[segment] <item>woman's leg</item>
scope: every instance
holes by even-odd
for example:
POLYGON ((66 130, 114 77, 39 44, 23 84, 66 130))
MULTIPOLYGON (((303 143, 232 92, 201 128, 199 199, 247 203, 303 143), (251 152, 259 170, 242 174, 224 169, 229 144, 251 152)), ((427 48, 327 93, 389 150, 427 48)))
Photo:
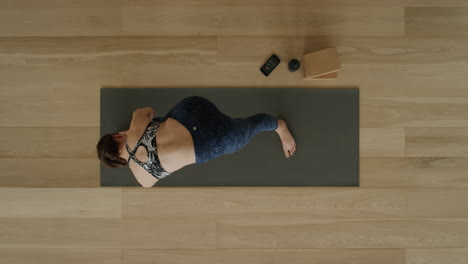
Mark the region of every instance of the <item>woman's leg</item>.
POLYGON ((275 131, 279 135, 282 145, 285 156, 288 158, 293 155, 296 150, 296 144, 294 138, 291 134, 284 120, 278 120, 268 114, 264 113, 260 113, 243 119, 235 118, 232 120, 239 125, 235 126, 237 128, 229 133, 232 136, 230 137, 235 139, 230 153, 236 152, 246 146, 250 141, 254 137, 259 133, 263 131, 275 131))
POLYGON ((276 130, 278 126, 278 122, 277 119, 270 115, 265 113, 259 113, 246 118, 246 119, 250 120, 253 124, 253 128, 254 132, 252 133, 258 133, 262 131, 272 131, 276 130))
POLYGON ((275 131, 278 127, 278 123, 277 119, 270 115, 265 113, 260 113, 244 118, 232 118, 232 124, 227 132, 227 136, 232 140, 230 145, 227 150, 227 154, 231 154, 243 148, 258 134, 263 131, 275 131))
POLYGON ((191 96, 182 100, 168 112, 164 118, 170 117, 176 119, 186 127, 190 132, 194 141, 196 159, 196 163, 203 163, 220 156, 227 154, 231 154, 243 148, 258 134, 263 131, 274 131, 278 133, 282 142, 285 154, 288 158, 288 150, 291 150, 295 143, 283 120, 278 120, 269 114, 263 113, 256 114, 245 118, 231 118, 223 113, 210 101, 205 98, 198 96, 191 96))

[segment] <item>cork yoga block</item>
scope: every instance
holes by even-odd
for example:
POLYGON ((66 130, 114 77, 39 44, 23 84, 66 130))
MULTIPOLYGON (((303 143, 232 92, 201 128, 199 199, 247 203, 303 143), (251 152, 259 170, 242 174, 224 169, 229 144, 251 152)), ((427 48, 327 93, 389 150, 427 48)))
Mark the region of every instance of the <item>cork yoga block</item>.
POLYGON ((313 78, 308 78, 305 80, 336 80, 338 75, 338 71, 337 71, 330 73, 326 74, 313 78))
POLYGON ((331 47, 333 48, 329 48, 305 54, 302 59, 304 67, 304 79, 336 79, 337 74, 341 67, 336 47, 331 47))

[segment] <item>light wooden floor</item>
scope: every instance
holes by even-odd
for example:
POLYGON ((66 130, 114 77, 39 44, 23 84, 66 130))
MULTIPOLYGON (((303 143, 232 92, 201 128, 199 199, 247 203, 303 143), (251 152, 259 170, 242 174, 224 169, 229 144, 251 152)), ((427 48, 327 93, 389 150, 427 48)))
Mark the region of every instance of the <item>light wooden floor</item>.
MULTIPOLYGON (((63 0, 2 0, 0 6, 0 263, 181 263, 202 264, 213 263, 420 264, 468 264, 468 2, 461 0, 238 0, 151 1, 147 0, 63 0), (99 137, 99 91, 100 87, 359 87, 361 92, 361 188, 99 188, 99 164, 94 149, 99 137), (338 46, 343 66, 338 81, 303 82, 300 72, 288 73, 285 62, 266 79, 257 69, 272 52, 277 54, 285 61, 327 46, 338 46)), ((303 155, 299 141, 297 155, 303 155)))

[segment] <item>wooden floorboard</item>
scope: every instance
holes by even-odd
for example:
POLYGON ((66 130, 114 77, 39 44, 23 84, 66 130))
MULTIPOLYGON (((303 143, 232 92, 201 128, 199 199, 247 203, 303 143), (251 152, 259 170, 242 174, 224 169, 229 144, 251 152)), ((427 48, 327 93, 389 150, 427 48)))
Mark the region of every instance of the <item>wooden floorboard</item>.
POLYGON ((407 264, 434 264, 445 263, 462 264, 468 262, 468 248, 448 248, 446 249, 410 249, 406 250, 406 256, 407 264))
POLYGON ((451 158, 441 157, 437 158, 431 157, 429 158, 361 158, 361 172, 360 177, 361 183, 361 187, 401 187, 440 188, 444 187, 457 188, 468 188, 468 174, 466 173, 468 168, 468 158, 451 158))
POLYGON ((411 157, 468 157, 468 129, 464 128, 406 128, 406 156, 411 157))
POLYGON ((326 248, 401 248, 468 247, 468 241, 467 237, 468 223, 466 219, 456 220, 432 219, 416 220, 370 220, 328 219, 314 220, 302 218, 279 219, 273 218, 262 219, 245 217, 238 219, 228 219, 218 220, 216 224, 217 229, 217 247, 225 249, 293 249, 326 248))
POLYGON ((97 156, 93 158, 0 158, 0 171, 2 171, 2 177, 0 177, 0 186, 5 187, 42 187, 47 189, 49 187, 100 187, 100 165, 97 156))
MULTIPOLYGON (((25 263, 48 264, 59 264, 63 263, 78 264, 86 263, 93 264, 118 264, 122 263, 122 251, 118 249, 52 249, 42 248, 38 249, 30 248, 0 248, 0 254, 2 257, 2 261, 9 263, 25 263)), ((391 257, 390 251, 386 257, 391 257)))
POLYGON ((215 220, 199 219, 192 219, 188 221, 184 219, 111 219, 97 218, 81 219, 75 218, 71 219, 55 218, 1 218, 0 223, 0 248, 64 248, 71 249, 75 248, 92 249, 186 249, 216 249, 216 225, 215 220))
POLYGON ((449 37, 451 36, 456 37, 468 37, 466 30, 468 23, 466 19, 468 15, 468 7, 452 7, 441 6, 437 7, 405 7, 405 36, 426 36, 449 37))
POLYGON ((279 251, 273 250, 225 250, 220 249, 216 250, 123 250, 123 263, 128 264, 137 262, 147 264, 154 263, 155 259, 171 263, 185 263, 189 262, 194 264, 229 263, 283 263, 300 264, 305 262, 313 264, 334 263, 341 263, 344 259, 349 263, 370 264, 374 263, 393 264, 405 264, 405 259, 404 250, 398 249, 373 249, 369 250, 363 249, 324 249, 302 250, 283 250, 279 251))

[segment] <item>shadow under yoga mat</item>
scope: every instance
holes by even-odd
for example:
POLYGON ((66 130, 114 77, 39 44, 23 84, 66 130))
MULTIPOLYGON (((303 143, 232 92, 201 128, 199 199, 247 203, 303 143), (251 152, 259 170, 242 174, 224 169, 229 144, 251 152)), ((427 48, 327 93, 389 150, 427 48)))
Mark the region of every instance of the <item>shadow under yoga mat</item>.
MULTIPOLYGON (((155 89, 143 88, 101 88, 101 135, 112 133, 128 129, 133 111, 138 108, 148 106, 155 108, 156 116, 163 116, 177 103, 185 97, 194 96, 202 96, 214 103, 220 111, 233 118, 243 118, 259 113, 267 113, 275 117, 284 119, 296 141, 297 149, 294 155, 289 158, 285 157, 279 137, 275 131, 262 132, 257 135, 242 149, 232 154, 222 156, 201 164, 191 164, 158 181, 154 187, 163 186, 359 186, 359 89, 259 88, 248 89, 244 88, 159 88, 155 89)), ((140 186, 128 168, 109 169, 101 164, 101 186, 140 186)))

